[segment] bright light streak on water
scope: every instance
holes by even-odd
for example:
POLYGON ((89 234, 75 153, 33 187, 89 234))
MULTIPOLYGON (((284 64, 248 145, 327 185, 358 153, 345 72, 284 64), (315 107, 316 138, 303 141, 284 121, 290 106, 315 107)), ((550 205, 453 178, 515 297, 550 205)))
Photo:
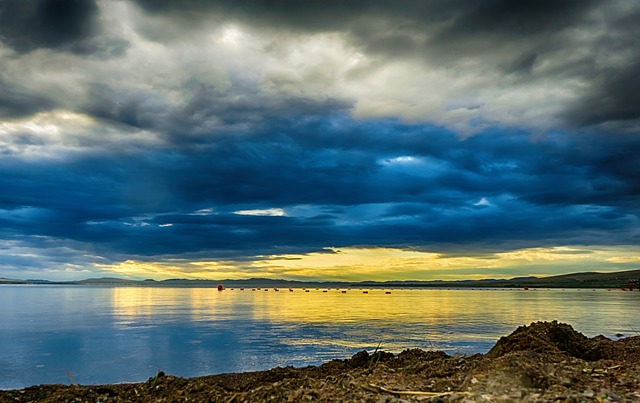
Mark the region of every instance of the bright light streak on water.
POLYGON ((374 350, 379 343, 382 349, 396 353, 408 348, 437 349, 452 353, 487 352, 498 339, 521 325, 541 320, 566 322, 589 337, 599 334, 612 338, 618 333, 635 335, 629 326, 639 329, 637 309, 640 304, 640 293, 602 290, 395 290, 389 295, 383 290, 370 290, 368 294, 355 289, 343 293, 339 290, 281 291, 226 290, 222 292, 207 288, 159 288, 56 286, 0 286, 0 389, 18 388, 41 383, 71 383, 66 371, 80 384, 144 381, 160 370, 170 374, 187 377, 218 373, 261 370, 288 365, 301 366, 316 365, 334 358, 346 358, 363 349, 374 350))

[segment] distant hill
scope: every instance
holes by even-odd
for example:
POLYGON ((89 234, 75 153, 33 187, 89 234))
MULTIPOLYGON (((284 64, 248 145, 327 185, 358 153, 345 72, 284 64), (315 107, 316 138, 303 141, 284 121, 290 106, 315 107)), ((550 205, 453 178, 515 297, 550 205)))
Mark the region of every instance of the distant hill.
POLYGON ((640 270, 631 270, 627 271, 608 273, 588 272, 574 273, 534 279, 523 280, 519 281, 532 287, 560 287, 599 288, 609 288, 626 287, 629 283, 633 284, 634 288, 640 288, 640 270))
POLYGON ((23 280, 15 279, 11 279, 0 277, 0 284, 52 284, 52 282, 45 280, 31 279, 23 280))
POLYGON ((640 289, 640 269, 612 273, 584 272, 574 273, 545 277, 516 277, 509 279, 492 279, 445 281, 441 280, 427 281, 412 280, 398 281, 326 282, 308 282, 278 279, 255 278, 239 280, 230 279, 220 280, 205 280, 171 279, 159 281, 148 279, 139 281, 112 277, 92 278, 83 280, 63 282, 55 282, 43 280, 23 280, 0 278, 0 284, 35 284, 68 285, 117 286, 154 287, 216 287, 221 284, 228 288, 386 288, 454 288, 518 288, 522 287, 539 288, 618 288, 627 287, 629 283, 636 289, 640 289))
POLYGON ((116 285, 120 284, 124 285, 133 284, 137 284, 141 281, 124 279, 112 277, 103 277, 101 278, 93 278, 71 282, 71 283, 83 285, 116 285))
POLYGON ((19 280, 4 278, 0 277, 0 284, 26 284, 25 281, 27 280, 19 280))

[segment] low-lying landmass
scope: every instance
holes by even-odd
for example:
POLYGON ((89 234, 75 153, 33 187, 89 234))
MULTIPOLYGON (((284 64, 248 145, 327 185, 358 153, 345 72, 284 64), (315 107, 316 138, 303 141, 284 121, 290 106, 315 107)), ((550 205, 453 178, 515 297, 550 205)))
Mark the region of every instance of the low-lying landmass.
POLYGON ((96 285, 150 287, 216 287, 220 284, 227 288, 309 288, 313 287, 324 288, 521 288, 525 287, 534 288, 613 288, 640 289, 640 269, 624 271, 607 273, 593 272, 582 272, 544 277, 519 277, 508 279, 490 279, 445 281, 441 280, 429 281, 410 280, 400 281, 326 282, 311 282, 277 279, 256 278, 237 280, 231 279, 211 280, 172 279, 157 281, 152 279, 140 280, 134 280, 111 277, 95 278, 73 281, 21 280, 0 278, 0 284, 96 285))
POLYGON ((111 385, 38 385, 19 390, 0 391, 0 401, 15 402, 237 402, 406 402, 640 402, 640 334, 614 341, 602 336, 588 338, 567 325, 553 321, 535 323, 520 327, 508 336, 502 337, 488 353, 468 356, 451 356, 439 351, 406 350, 397 355, 380 351, 370 353, 363 350, 349 359, 332 361, 322 365, 302 368, 280 367, 265 371, 214 375, 187 379, 159 373, 146 382, 111 385))

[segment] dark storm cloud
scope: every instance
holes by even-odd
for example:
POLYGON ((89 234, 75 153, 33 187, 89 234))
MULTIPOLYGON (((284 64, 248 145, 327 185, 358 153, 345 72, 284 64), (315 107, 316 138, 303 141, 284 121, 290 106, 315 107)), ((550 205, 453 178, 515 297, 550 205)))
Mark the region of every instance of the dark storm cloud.
POLYGON ((551 0, 527 0, 514 2, 507 0, 491 0, 478 2, 468 1, 459 3, 448 9, 452 12, 452 24, 442 32, 442 39, 446 39, 462 37, 468 39, 470 35, 482 34, 497 35, 513 35, 520 36, 539 35, 544 32, 557 31, 570 26, 595 4, 600 1, 571 0, 559 2, 551 0))
POLYGON ((100 10, 94 0, 5 0, 0 3, 0 40, 20 53, 25 53, 41 48, 46 48, 69 52, 81 55, 95 55, 102 58, 118 57, 124 54, 128 47, 128 42, 121 38, 107 36, 102 33, 98 19, 100 10))
MULTIPOLYGON (((137 0, 136 2, 145 10, 153 14, 160 14, 169 15, 183 19, 181 23, 187 23, 188 19, 198 19, 205 20, 220 17, 231 17, 248 19, 267 26, 276 23, 283 24, 287 27, 311 31, 331 29, 339 27, 361 14, 368 14, 370 10, 378 8, 386 2, 378 1, 367 1, 357 0, 348 2, 340 1, 329 1, 319 4, 312 1, 302 1, 298 2, 251 0, 245 2, 223 1, 190 0, 179 3, 171 1, 137 0)), ((393 7, 384 11, 393 11, 393 7)))
POLYGON ((275 1, 253 0, 243 2, 225 1, 190 0, 178 3, 171 1, 136 0, 147 12, 182 16, 199 17, 205 19, 215 17, 216 13, 245 18, 269 25, 277 23, 293 28, 309 31, 343 29, 351 24, 360 20, 374 17, 398 21, 405 25, 425 25, 446 22, 452 32, 478 32, 493 31, 526 35, 548 29, 570 25, 575 15, 581 14, 597 1, 588 0, 584 1, 572 0, 557 2, 550 0, 530 0, 515 2, 504 0, 474 1, 458 0, 439 0, 426 2, 409 0, 391 2, 380 0, 327 1, 320 3, 313 1, 275 1))
MULTIPOLYGON (((226 18, 238 19, 251 25, 270 29, 274 26, 296 32, 343 32, 352 44, 370 54, 393 60, 400 58, 426 60, 430 64, 450 68, 463 60, 477 60, 480 69, 518 74, 508 79, 516 83, 544 84, 550 80, 572 77, 591 86, 591 90, 580 94, 574 104, 569 104, 557 115, 569 125, 582 127, 611 122, 625 122, 638 119, 638 67, 637 62, 640 52, 637 42, 640 13, 636 4, 623 2, 530 0, 522 1, 497 0, 481 1, 385 1, 277 2, 254 0, 247 2, 205 1, 172 2, 139 0, 138 4, 148 13, 172 17, 185 28, 192 20, 216 21, 226 18), (582 47, 583 56, 576 59, 567 58, 568 52, 582 47), (535 65, 556 64, 555 68, 535 71, 535 65), (619 62, 598 63, 599 59, 612 61, 620 58, 615 55, 625 55, 619 62)), ((633 121, 633 130, 637 131, 637 121, 633 121)))
MULTIPOLYGON (((601 72, 598 76, 594 77, 591 90, 581 101, 567 112, 568 119, 579 126, 588 126, 602 124, 608 122, 621 122, 630 121, 637 124, 640 117, 640 63, 636 62, 633 64, 601 72)), ((640 58, 640 47, 637 54, 640 58)))
POLYGON ((636 39, 640 34, 640 10, 637 6, 629 9, 623 15, 610 19, 606 25, 606 34, 594 41, 593 46, 593 57, 601 55, 610 55, 620 60, 617 64, 607 66, 599 69, 594 67, 589 63, 584 64, 590 68, 588 74, 588 86, 589 90, 582 99, 568 109, 565 116, 575 126, 597 125, 609 122, 618 122, 622 128, 627 125, 636 127, 640 118, 640 67, 640 45, 636 39))
POLYGON ((26 52, 39 48, 65 48, 83 40, 95 33, 95 26, 98 8, 94 0, 6 0, 0 3, 0 39, 19 52, 26 52))
POLYGON ((224 17, 238 19, 268 29, 275 27, 302 32, 329 32, 338 31, 348 34, 353 44, 373 54, 413 58, 427 57, 432 62, 449 63, 459 58, 497 56, 501 48, 516 46, 511 62, 518 63, 523 53, 530 55, 538 48, 549 48, 554 39, 553 35, 576 24, 598 1, 587 0, 583 1, 573 0, 559 2, 551 0, 530 0, 514 2, 506 0, 472 1, 439 0, 426 2, 413 0, 389 1, 331 1, 327 2, 301 1, 294 2, 253 0, 246 2, 220 1, 191 1, 179 3, 168 1, 137 0, 142 8, 151 13, 175 17, 178 23, 193 27, 192 20, 217 21, 224 17))
POLYGON ((305 32, 338 31, 348 33, 354 44, 370 52, 395 56, 416 57, 436 55, 447 58, 447 62, 457 58, 466 58, 483 54, 496 55, 498 49, 510 45, 518 45, 520 54, 553 39, 553 35, 580 22, 583 16, 601 1, 592 0, 578 1, 529 0, 523 1, 496 0, 482 1, 450 0, 424 1, 404 0, 391 2, 385 1, 331 1, 327 2, 301 1, 294 2, 253 0, 245 2, 221 1, 190 1, 177 3, 169 1, 137 0, 143 9, 154 14, 173 16, 180 24, 187 24, 194 19, 213 20, 228 17, 246 21, 251 24, 269 28, 276 27, 305 32))

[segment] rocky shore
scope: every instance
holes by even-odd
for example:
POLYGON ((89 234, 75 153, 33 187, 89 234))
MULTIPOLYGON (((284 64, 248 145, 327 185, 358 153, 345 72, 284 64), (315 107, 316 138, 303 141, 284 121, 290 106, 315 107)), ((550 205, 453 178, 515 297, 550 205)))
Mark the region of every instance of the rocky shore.
POLYGON ((533 323, 519 328, 508 336, 502 337, 488 353, 469 356, 451 356, 439 351, 406 350, 396 355, 385 352, 368 353, 363 351, 346 360, 335 360, 316 367, 296 368, 291 367, 275 368, 268 371, 216 375, 186 379, 160 373, 144 383, 108 385, 38 385, 19 390, 0 391, 0 402, 295 402, 315 401, 326 402, 487 402, 494 401, 519 402, 640 402, 640 336, 636 335, 618 340, 611 340, 602 336, 588 338, 567 325, 553 321, 533 323))

